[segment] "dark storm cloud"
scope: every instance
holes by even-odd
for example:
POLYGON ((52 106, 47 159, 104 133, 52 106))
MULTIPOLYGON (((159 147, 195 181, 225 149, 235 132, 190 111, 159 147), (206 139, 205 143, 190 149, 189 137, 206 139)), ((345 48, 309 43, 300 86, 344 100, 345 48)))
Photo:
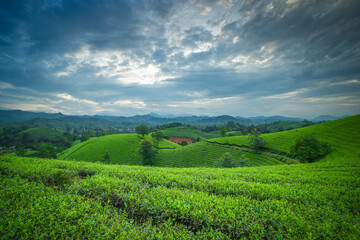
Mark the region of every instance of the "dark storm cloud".
POLYGON ((298 1, 297 6, 289 9, 289 5, 283 1, 261 1, 255 4, 251 1, 244 1, 239 8, 239 14, 249 16, 250 19, 243 24, 241 20, 229 23, 223 27, 223 32, 230 37, 238 36, 240 40, 238 49, 228 45, 227 54, 236 50, 241 53, 252 53, 257 51, 263 46, 267 44, 275 43, 275 57, 290 61, 317 62, 340 57, 344 54, 351 52, 353 58, 359 55, 360 23, 360 16, 358 12, 360 5, 359 1, 323 1, 298 1))
MULTIPOLYGON (((46 100, 35 97, 42 95, 51 102, 52 111, 59 110, 75 113, 87 104, 96 111, 110 111, 116 101, 123 106, 128 98, 130 106, 137 108, 132 112, 168 111, 167 105, 181 106, 181 102, 193 103, 193 114, 200 110, 210 112, 210 107, 206 108, 202 105, 195 105, 203 99, 208 100, 213 98, 220 102, 224 99, 240 99, 257 104, 264 104, 261 99, 281 99, 292 95, 299 102, 320 98, 333 101, 334 97, 348 96, 354 103, 359 99, 360 59, 360 2, 355 0, 331 1, 224 1, 188 1, 144 0, 140 1, 60 0, 47 1, 3 0, 0 5, 0 91, 11 93, 6 101, 4 95, 0 99, 0 105, 17 107, 26 101, 25 96, 32 97, 31 102, 38 105, 38 109, 46 109, 46 100), (75 102, 81 104, 77 108, 75 102)), ((268 107, 274 109, 281 108, 281 102, 271 106, 267 100, 268 107)), ((326 114, 336 114, 335 110, 328 108, 326 114)), ((232 110, 229 114, 237 115, 236 110, 232 110)), ((191 112, 191 103, 186 109, 191 112)), ((349 112, 355 112, 353 107, 349 112)))

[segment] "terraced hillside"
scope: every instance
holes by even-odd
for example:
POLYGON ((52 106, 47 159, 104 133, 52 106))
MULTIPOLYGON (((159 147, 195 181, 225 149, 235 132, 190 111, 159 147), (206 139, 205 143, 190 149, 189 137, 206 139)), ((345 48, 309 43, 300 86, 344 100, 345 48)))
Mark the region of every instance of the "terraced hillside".
POLYGON ((227 146, 217 145, 205 142, 196 143, 175 149, 167 150, 166 149, 159 151, 158 155, 156 156, 155 165, 163 167, 216 167, 217 160, 220 158, 223 153, 228 152, 232 155, 235 162, 240 161, 244 156, 248 161, 251 166, 255 166, 270 165, 283 164, 281 160, 286 161, 285 157, 280 157, 272 155, 261 154, 257 154, 250 150, 244 149, 235 148, 231 146, 227 146))
POLYGON ((212 134, 203 132, 189 127, 180 126, 178 127, 169 128, 162 130, 162 131, 165 137, 185 137, 190 138, 196 140, 198 139, 203 140, 220 136, 219 134, 212 134))
MULTIPOLYGON (((351 158, 360 158, 360 115, 357 115, 345 118, 298 129, 282 132, 266 134, 262 135, 266 142, 265 147, 286 153, 290 153, 290 148, 301 135, 309 134, 314 136, 320 141, 329 143, 332 148, 332 152, 323 158, 322 161, 330 161, 351 158)), ((233 136, 235 137, 215 138, 207 141, 212 142, 226 144, 225 143, 242 146, 248 146, 247 136, 233 136)))
POLYGON ((49 141, 57 141, 62 138, 64 131, 62 130, 57 129, 53 128, 40 127, 38 128, 31 128, 26 130, 19 133, 20 135, 25 133, 29 134, 29 138, 35 141, 38 141, 42 139, 45 139, 49 141))
POLYGON ((0 235, 2 239, 360 239, 360 161, 338 162, 327 162, 307 164, 228 169, 194 168, 157 168, 151 167, 107 165, 70 161, 24 158, 0 156, 0 216, 1 222, 0 235))

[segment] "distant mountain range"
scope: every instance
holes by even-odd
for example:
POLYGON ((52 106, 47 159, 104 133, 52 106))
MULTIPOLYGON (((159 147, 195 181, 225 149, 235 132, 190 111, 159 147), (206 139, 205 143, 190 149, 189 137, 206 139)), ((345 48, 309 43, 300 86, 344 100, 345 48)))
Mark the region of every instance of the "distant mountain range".
MULTIPOLYGON (((160 115, 153 113, 145 115, 138 115, 129 117, 119 116, 109 116, 97 115, 91 116, 87 115, 73 116, 60 113, 31 112, 18 110, 0 110, 0 120, 3 125, 25 125, 30 127, 41 126, 63 128, 67 126, 77 128, 89 127, 94 128, 107 128, 114 127, 118 128, 125 127, 132 127, 139 124, 158 125, 174 122, 180 122, 185 124, 202 125, 220 125, 231 121, 246 125, 255 125, 280 121, 293 122, 303 121, 303 118, 295 118, 280 116, 271 116, 267 117, 263 116, 251 117, 236 117, 225 115, 213 117, 205 116, 190 116, 160 115)), ((342 118, 347 116, 337 117, 324 115, 309 120, 316 122, 334 120, 342 118)))
POLYGON ((312 119, 313 122, 331 121, 336 120, 347 117, 351 116, 349 115, 344 115, 340 117, 336 117, 329 115, 323 115, 319 116, 315 118, 312 119))
POLYGON ((51 113, 37 112, 33 112, 17 110, 0 110, 0 120, 12 122, 19 122, 32 120, 37 118, 52 119, 56 119, 66 116, 61 113, 51 113))

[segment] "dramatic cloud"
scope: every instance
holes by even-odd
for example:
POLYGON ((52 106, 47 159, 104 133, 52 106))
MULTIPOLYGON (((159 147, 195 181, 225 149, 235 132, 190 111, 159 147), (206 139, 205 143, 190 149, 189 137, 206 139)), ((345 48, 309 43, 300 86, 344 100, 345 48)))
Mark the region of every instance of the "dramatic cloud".
POLYGON ((186 1, 144 0, 139 1, 97 0, 16 0, 2 0, 0 6, 0 107, 6 109, 16 109, 74 114, 99 114, 122 115, 146 114, 150 112, 180 114, 212 115, 227 114, 238 116, 277 115, 308 117, 324 114, 339 115, 360 113, 360 17, 358 13, 360 2, 356 0, 312 1, 286 0, 259 1, 237 0, 190 0, 186 1))

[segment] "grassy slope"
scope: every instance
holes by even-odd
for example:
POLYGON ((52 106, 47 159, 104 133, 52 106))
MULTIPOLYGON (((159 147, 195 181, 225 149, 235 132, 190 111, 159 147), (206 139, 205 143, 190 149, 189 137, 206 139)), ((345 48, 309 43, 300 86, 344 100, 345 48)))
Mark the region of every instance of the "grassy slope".
POLYGON ((163 130, 162 131, 165 137, 185 137, 190 138, 196 140, 199 138, 202 140, 211 138, 218 137, 219 135, 207 133, 191 128, 187 127, 185 127, 179 126, 181 127, 176 127, 170 128, 163 130))
POLYGON ((141 164, 142 157, 138 151, 141 139, 137 135, 133 134, 115 134, 91 139, 85 142, 76 145, 68 149, 61 153, 58 157, 61 159, 75 159, 79 161, 83 161, 94 162, 101 161, 106 153, 107 151, 113 164, 127 164, 131 165, 136 164, 141 164))
POLYGON ((239 136, 244 134, 240 131, 230 131, 225 134, 228 136, 239 136))
MULTIPOLYGON (((356 115, 351 117, 315 125, 298 129, 282 132, 266 134, 262 135, 266 142, 265 147, 287 153, 289 153, 291 147, 299 136, 306 134, 310 134, 314 136, 320 141, 329 143, 332 147, 332 152, 321 160, 326 161, 330 161, 338 159, 343 159, 355 157, 360 158, 360 115, 356 115)), ((225 143, 248 146, 247 136, 234 136, 236 137, 217 138, 208 140, 212 142, 225 143)))
POLYGON ((36 141, 40 140, 38 139, 41 138, 45 138, 51 141, 55 141, 61 138, 64 132, 63 130, 56 129, 52 128, 40 127, 38 128, 31 128, 21 132, 21 133, 18 134, 28 133, 30 138, 36 141))
POLYGON ((72 146, 74 146, 81 143, 81 141, 80 140, 76 140, 72 142, 72 146))
MULTIPOLYGON (((135 134, 116 134, 95 138, 93 138, 85 142, 75 145, 61 153, 58 157, 61 159, 75 159, 79 161, 83 161, 94 162, 101 161, 106 153, 107 151, 113 164, 122 164, 137 165, 141 164, 142 160, 142 155, 138 152, 140 145, 141 139, 135 134)), ((176 148, 180 146, 174 143, 167 140, 164 140, 159 143, 159 148, 176 148)))
POLYGON ((309 124, 313 125, 315 123, 301 122, 277 122, 275 123, 267 124, 267 130, 272 133, 275 132, 279 132, 278 128, 282 127, 283 132, 284 131, 301 128, 304 127, 309 126, 309 124))
POLYGON ((228 169, 195 168, 185 169, 106 165, 80 162, 0 156, 0 210, 1 227, 0 234, 4 239, 93 239, 99 238, 114 239, 282 239, 359 239, 360 205, 360 162, 356 160, 347 162, 327 162, 286 166, 271 166, 251 168, 228 169))
MULTIPOLYGON (((240 160, 242 154, 249 159, 250 166, 268 165, 281 164, 283 163, 270 156, 256 154, 227 146, 223 146, 211 144, 204 142, 200 142, 183 147, 168 140, 160 141, 158 153, 155 159, 155 166, 172 167, 214 167, 217 159, 225 152, 230 152, 233 156, 235 160, 240 160)), ((97 162, 102 160, 107 151, 113 164, 119 164, 140 165, 142 161, 142 157, 138 151, 140 146, 141 139, 135 134, 115 134, 92 139, 72 147, 59 154, 59 159, 72 159, 80 161, 97 162)), ((145 138, 151 138, 149 135, 145 138)))

